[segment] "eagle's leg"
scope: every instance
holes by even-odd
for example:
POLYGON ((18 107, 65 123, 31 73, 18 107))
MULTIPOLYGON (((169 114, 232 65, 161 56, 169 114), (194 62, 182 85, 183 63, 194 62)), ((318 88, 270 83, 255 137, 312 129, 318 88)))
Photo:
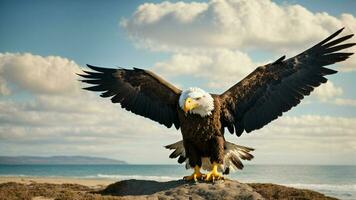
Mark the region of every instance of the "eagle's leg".
POLYGON ((207 181, 212 182, 210 181, 214 182, 216 180, 223 180, 224 178, 218 171, 218 166, 219 164, 215 162, 213 162, 212 166, 212 170, 204 176, 204 180, 207 181))
POLYGON ((203 175, 200 171, 200 168, 197 164, 194 168, 194 173, 192 175, 183 177, 184 180, 189 181, 193 180, 196 181, 196 182, 204 177, 204 173, 203 175))
POLYGON ((223 137, 219 136, 215 136, 217 137, 213 137, 210 144, 212 148, 210 149, 212 150, 211 154, 211 158, 210 160, 212 164, 212 168, 210 172, 204 176, 204 180, 206 181, 210 181, 221 180, 225 178, 218 172, 218 169, 219 165, 223 163, 224 157, 224 145, 225 141, 223 137))
POLYGON ((201 157, 194 146, 194 145, 195 144, 188 140, 185 140, 184 143, 184 147, 189 160, 189 167, 190 165, 193 169, 194 167, 194 172, 192 175, 183 177, 183 179, 189 181, 193 180, 196 181, 199 179, 203 179, 204 176, 205 175, 200 172, 200 169, 202 165, 201 157))

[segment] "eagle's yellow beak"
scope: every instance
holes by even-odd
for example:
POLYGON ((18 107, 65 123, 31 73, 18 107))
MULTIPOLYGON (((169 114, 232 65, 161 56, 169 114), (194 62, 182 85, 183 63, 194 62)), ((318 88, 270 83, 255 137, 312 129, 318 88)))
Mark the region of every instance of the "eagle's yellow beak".
POLYGON ((185 101, 184 107, 183 109, 186 114, 189 110, 190 111, 198 106, 198 103, 194 100, 188 97, 185 101))

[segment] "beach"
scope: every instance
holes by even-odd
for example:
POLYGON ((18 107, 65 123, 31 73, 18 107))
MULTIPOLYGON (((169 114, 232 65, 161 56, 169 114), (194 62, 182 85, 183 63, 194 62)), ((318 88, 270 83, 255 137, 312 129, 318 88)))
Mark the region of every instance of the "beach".
MULTIPOLYGON (((40 191, 45 191, 47 187, 60 191, 77 191, 79 187, 83 193, 90 191, 104 189, 109 185, 120 181, 127 180, 154 181, 166 183, 172 181, 181 180, 183 176, 187 175, 192 172, 179 165, 0 165, 0 184, 5 184, 13 181, 14 184, 7 185, 5 190, 9 192, 16 190, 28 191, 27 187, 32 184, 31 188, 36 188, 40 191)), ((290 188, 306 189, 316 191, 327 196, 348 200, 356 199, 356 166, 322 166, 300 165, 248 165, 242 170, 230 173, 225 178, 243 183, 259 183, 250 187, 255 186, 255 190, 272 191, 277 191, 274 184, 286 186, 290 188), (265 187, 271 186, 270 189, 265 187)), ((52 191, 48 194, 56 193, 52 191)), ((183 191, 187 191, 186 187, 183 191)), ((1 190, 4 191, 4 186, 1 190)), ((147 182, 140 182, 146 184, 147 182)))
POLYGON ((23 177, 9 176, 7 177, 0 177, 0 199, 5 200, 36 200, 69 199, 125 199, 129 200, 136 199, 218 199, 246 199, 250 200, 265 199, 306 199, 335 200, 336 198, 329 197, 317 192, 309 190, 299 189, 272 184, 251 183, 247 184, 232 180, 227 180, 210 183, 201 182, 197 183, 191 183, 181 180, 166 181, 162 182, 150 180, 129 180, 117 181, 98 179, 63 178, 43 177, 23 177))
POLYGON ((11 182, 19 183, 28 185, 29 184, 34 183, 38 183, 59 184, 74 184, 83 185, 92 188, 101 188, 113 183, 113 180, 105 179, 88 179, 68 178, 38 177, 26 177, 6 176, 2 176, 4 177, 0 177, 0 184, 11 182))

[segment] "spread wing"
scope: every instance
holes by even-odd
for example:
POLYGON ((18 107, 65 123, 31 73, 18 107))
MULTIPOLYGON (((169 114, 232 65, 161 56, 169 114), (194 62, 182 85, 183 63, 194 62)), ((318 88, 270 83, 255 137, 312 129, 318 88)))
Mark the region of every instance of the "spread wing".
POLYGON ((244 131, 249 132, 261 128, 298 104, 303 98, 311 93, 313 89, 323 83, 328 82, 324 75, 335 74, 337 71, 323 67, 348 59, 353 53, 338 52, 355 45, 355 43, 342 43, 354 35, 349 35, 336 39, 335 37, 344 29, 341 29, 313 47, 294 57, 285 60, 285 56, 272 63, 259 67, 238 83, 219 96, 223 106, 221 116, 221 120, 223 127, 227 127, 230 133, 233 133, 235 128, 236 135, 240 136, 244 131))
POLYGON ((122 108, 160 123, 169 128, 174 124, 177 129, 179 128, 179 122, 177 110, 178 101, 181 90, 169 83, 150 71, 136 68, 130 69, 118 68, 120 69, 104 68, 87 65, 87 66, 94 71, 82 71, 86 74, 77 74, 85 79, 82 82, 94 85, 90 87, 82 88, 91 91, 102 92, 101 97, 111 97, 111 101, 114 103, 120 103, 122 108))

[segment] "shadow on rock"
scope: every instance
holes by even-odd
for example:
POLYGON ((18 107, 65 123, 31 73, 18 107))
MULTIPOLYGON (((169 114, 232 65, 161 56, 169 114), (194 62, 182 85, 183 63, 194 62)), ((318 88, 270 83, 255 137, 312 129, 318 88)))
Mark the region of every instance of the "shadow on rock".
POLYGON ((160 182, 149 180, 138 180, 132 179, 130 180, 125 180, 114 183, 107 186, 104 190, 97 192, 98 193, 103 195, 122 196, 131 195, 135 196, 140 195, 150 195, 159 192, 171 189, 187 183, 185 181, 181 180, 172 181, 164 182, 160 182))

